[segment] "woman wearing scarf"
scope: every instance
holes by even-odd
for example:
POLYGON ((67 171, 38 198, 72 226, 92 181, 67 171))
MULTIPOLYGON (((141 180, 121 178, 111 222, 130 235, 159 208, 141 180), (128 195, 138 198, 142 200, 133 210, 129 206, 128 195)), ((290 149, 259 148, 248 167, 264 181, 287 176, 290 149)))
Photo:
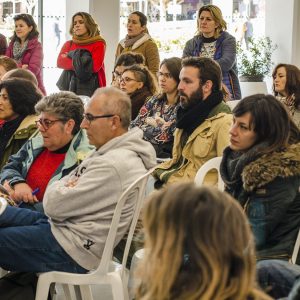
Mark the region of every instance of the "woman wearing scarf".
POLYGON ((41 43, 38 40, 39 33, 37 29, 37 26, 32 16, 28 14, 19 14, 14 17, 15 27, 15 31, 8 48, 6 51, 6 56, 14 59, 17 63, 18 67, 28 69, 36 76, 38 82, 38 86, 44 95, 46 95, 45 88, 43 82, 43 75, 42 71, 43 65, 43 52, 41 43))
POLYGON ((73 57, 72 53, 78 49, 84 49, 90 52, 92 58, 93 66, 92 71, 97 74, 98 78, 98 87, 106 87, 106 81, 104 65, 104 58, 106 45, 105 40, 101 37, 99 27, 91 15, 85 12, 79 12, 72 16, 72 21, 69 32, 72 36, 72 40, 66 42, 63 46, 59 54, 57 61, 57 66, 65 70, 74 70, 73 57))
POLYGON ((147 18, 142 12, 136 11, 129 15, 127 25, 127 36, 119 42, 116 52, 116 60, 120 54, 131 51, 142 54, 145 58, 145 64, 152 73, 154 75, 156 75, 159 69, 159 64, 160 60, 157 46, 149 34, 147 28, 147 18))

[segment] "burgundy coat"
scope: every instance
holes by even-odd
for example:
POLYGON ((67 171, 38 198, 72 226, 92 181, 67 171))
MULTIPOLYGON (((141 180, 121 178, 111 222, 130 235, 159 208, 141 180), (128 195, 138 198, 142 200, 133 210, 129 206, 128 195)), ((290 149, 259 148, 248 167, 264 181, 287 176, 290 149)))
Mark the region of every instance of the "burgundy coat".
MULTIPOLYGON (((43 51, 41 43, 38 40, 38 38, 34 38, 28 41, 27 49, 25 50, 21 59, 21 63, 17 66, 22 67, 23 64, 28 65, 28 69, 35 74, 36 77, 38 82, 38 86, 44 95, 46 95, 45 86, 44 88, 43 79, 43 51)), ((6 56, 13 58, 13 45, 14 41, 12 40, 9 45, 6 52, 6 56)))

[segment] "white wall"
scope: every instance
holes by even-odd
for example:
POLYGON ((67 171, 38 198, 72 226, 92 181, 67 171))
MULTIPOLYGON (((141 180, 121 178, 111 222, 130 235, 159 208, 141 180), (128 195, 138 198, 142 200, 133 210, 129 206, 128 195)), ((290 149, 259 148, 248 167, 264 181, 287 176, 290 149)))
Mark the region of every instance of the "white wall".
POLYGON ((299 68, 299 61, 300 59, 298 54, 300 50, 299 44, 300 42, 299 34, 300 36, 299 23, 298 19, 300 15, 299 10, 299 5, 298 0, 273 0, 271 1, 266 1, 266 36, 269 36, 272 40, 272 41, 278 45, 278 49, 274 52, 273 59, 275 64, 280 63, 286 63, 297 64, 299 68))

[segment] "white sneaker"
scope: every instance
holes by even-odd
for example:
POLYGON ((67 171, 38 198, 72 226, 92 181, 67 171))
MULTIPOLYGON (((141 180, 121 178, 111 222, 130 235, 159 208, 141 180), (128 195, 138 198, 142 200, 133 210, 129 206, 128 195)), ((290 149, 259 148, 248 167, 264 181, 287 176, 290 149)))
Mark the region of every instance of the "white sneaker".
POLYGON ((1 197, 0 198, 0 215, 4 212, 8 204, 8 203, 5 198, 1 197))

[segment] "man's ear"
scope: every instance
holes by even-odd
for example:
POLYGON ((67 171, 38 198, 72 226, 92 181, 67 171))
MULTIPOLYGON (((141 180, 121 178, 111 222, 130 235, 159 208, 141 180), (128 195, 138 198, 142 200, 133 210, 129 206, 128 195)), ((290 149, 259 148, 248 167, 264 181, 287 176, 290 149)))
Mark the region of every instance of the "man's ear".
POLYGON ((211 80, 208 80, 202 85, 203 89, 203 93, 206 94, 210 94, 212 92, 213 84, 211 80))
POLYGON ((121 120, 119 116, 118 115, 114 115, 111 119, 112 123, 112 129, 115 130, 119 128, 120 128, 121 124, 121 120))

